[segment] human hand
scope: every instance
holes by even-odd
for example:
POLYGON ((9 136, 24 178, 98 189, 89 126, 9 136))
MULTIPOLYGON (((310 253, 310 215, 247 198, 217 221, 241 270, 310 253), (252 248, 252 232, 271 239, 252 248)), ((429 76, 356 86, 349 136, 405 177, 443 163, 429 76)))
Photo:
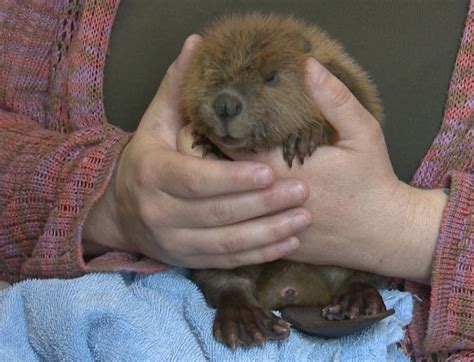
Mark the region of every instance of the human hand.
POLYGON ((287 179, 276 182, 273 171, 265 164, 254 162, 232 162, 181 154, 177 149, 177 135, 184 122, 180 101, 180 87, 191 60, 194 51, 201 39, 197 36, 190 36, 186 42, 180 55, 170 67, 156 95, 143 117, 136 132, 122 153, 112 181, 106 193, 88 214, 82 239, 115 249, 142 253, 147 256, 173 265, 197 268, 231 268, 243 265, 266 262, 286 256, 299 247, 299 241, 294 235, 309 225, 312 216, 306 209, 299 207, 308 196, 307 186, 301 181, 287 179))
POLYGON ((322 265, 336 265, 420 281, 428 282, 431 274, 431 267, 439 226, 447 198, 441 190, 422 190, 411 187, 398 180, 391 165, 382 131, 379 124, 342 83, 314 59, 309 59, 306 65, 306 82, 308 93, 322 113, 338 132, 338 140, 333 146, 321 146, 302 166, 298 163, 290 170, 283 159, 281 149, 256 154, 240 153, 230 150, 224 150, 232 159, 259 161, 270 165, 278 177, 294 177, 304 181, 310 186, 310 196, 305 205, 313 214, 312 226, 300 234, 301 247, 288 259, 322 265))

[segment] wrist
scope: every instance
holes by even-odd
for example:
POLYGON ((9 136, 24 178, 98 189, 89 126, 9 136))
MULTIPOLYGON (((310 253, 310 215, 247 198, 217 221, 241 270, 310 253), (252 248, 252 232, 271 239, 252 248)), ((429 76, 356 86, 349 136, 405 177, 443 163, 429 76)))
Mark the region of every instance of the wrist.
POLYGON ((383 232, 377 236, 384 246, 384 253, 374 267, 374 272, 380 274, 407 279, 427 284, 430 282, 432 267, 441 220, 447 201, 447 195, 441 190, 423 190, 408 185, 400 181, 390 201, 386 207, 385 219, 383 232))
POLYGON ((82 238, 84 254, 94 255, 98 255, 111 250, 134 251, 124 238, 121 232, 118 214, 113 190, 115 181, 114 177, 105 192, 90 209, 83 226, 82 233, 82 238))

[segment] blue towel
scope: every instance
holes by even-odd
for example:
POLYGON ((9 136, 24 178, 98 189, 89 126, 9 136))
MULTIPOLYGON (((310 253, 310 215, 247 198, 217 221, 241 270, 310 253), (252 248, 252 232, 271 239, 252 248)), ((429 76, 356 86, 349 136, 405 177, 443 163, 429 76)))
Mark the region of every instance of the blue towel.
POLYGON ((123 273, 109 274, 92 274, 72 280, 30 280, 18 283, 0 292, 0 361, 56 361, 198 361, 205 360, 224 361, 228 360, 241 361, 282 361, 325 360, 360 361, 407 360, 395 345, 403 338, 403 327, 410 322, 412 314, 412 300, 410 294, 394 291, 382 291, 387 307, 396 309, 396 314, 378 323, 364 332, 346 338, 327 340, 308 336, 293 330, 289 339, 284 342, 270 341, 264 349, 257 347, 232 351, 214 340, 211 333, 214 311, 207 306, 201 293, 188 278, 185 270, 173 269, 162 273, 147 276, 123 273))

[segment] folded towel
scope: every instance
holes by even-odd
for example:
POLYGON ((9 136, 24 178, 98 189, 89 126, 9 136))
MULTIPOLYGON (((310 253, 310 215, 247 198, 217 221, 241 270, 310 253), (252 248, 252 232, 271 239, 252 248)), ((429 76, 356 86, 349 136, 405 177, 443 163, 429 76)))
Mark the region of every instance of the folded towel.
POLYGON ((92 274, 72 280, 30 280, 18 283, 0 292, 0 361, 74 360, 81 361, 198 361, 202 360, 267 361, 281 360, 290 361, 314 360, 321 361, 328 360, 359 361, 408 360, 395 345, 403 338, 403 327, 410 322, 412 314, 412 299, 409 293, 394 291, 382 291, 387 307, 396 309, 396 314, 355 335, 338 339, 328 340, 309 336, 294 330, 287 341, 282 342, 270 341, 265 347, 241 348, 234 352, 214 340, 210 331, 215 311, 207 306, 199 290, 187 277, 187 271, 180 269, 172 269, 165 272, 148 276, 123 273, 109 274, 92 274))

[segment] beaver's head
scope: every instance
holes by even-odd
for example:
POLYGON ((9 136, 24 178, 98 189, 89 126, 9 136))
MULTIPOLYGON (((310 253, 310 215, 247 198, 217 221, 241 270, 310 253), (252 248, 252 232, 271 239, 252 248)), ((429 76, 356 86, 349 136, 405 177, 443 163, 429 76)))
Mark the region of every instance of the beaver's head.
POLYGON ((214 142, 229 148, 243 148, 252 149, 256 146, 267 147, 282 143, 288 135, 313 121, 314 111, 308 98, 304 91, 304 62, 313 46, 304 33, 313 31, 301 22, 285 17, 250 14, 222 19, 211 26, 205 33, 184 87, 184 106, 196 132, 206 136, 214 142))

